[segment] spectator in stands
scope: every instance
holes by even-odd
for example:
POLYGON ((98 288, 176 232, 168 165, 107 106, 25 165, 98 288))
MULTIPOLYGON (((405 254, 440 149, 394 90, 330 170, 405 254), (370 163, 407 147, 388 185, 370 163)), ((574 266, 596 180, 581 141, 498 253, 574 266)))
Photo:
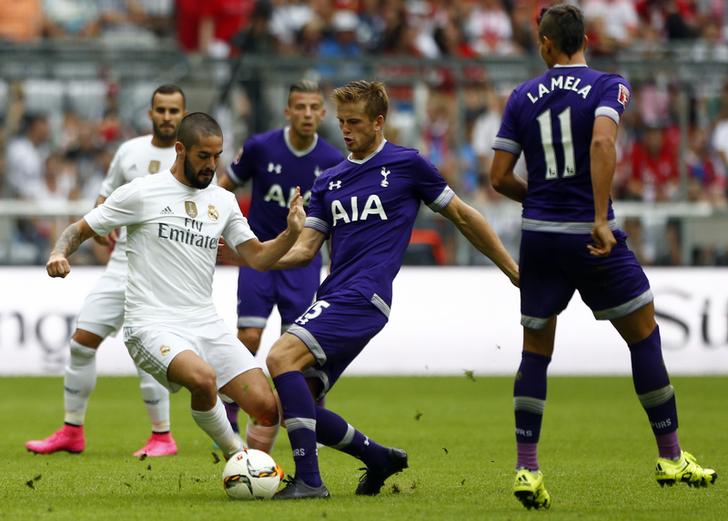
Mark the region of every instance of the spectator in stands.
POLYGON ((633 0, 586 0, 583 5, 583 10, 588 32, 590 39, 589 45, 592 52, 603 54, 612 54, 631 45, 637 33, 639 20, 633 0))
POLYGON ((324 34, 325 25, 319 17, 315 16, 302 27, 296 36, 296 43, 295 47, 298 54, 307 57, 313 58, 317 56, 324 34))
POLYGON ((719 111, 717 115, 715 124, 711 140, 712 147, 714 148, 721 159, 724 167, 728 167, 728 81, 726 81, 722 87, 719 102, 719 111))
POLYGON ((381 11, 382 27, 378 44, 371 47, 375 54, 398 54, 401 47, 400 41, 403 33, 407 27, 406 12, 402 6, 395 3, 388 3, 380 7, 381 11))
POLYGON ((359 19, 358 38, 363 48, 369 53, 376 52, 381 43, 386 25, 383 13, 386 8, 383 4, 383 0, 361 0, 358 13, 359 19))
POLYGON ((341 80, 354 78, 365 75, 362 65, 358 62, 358 58, 362 56, 363 50, 357 39, 356 31, 359 23, 358 15, 353 10, 339 10, 334 13, 331 21, 330 32, 324 36, 319 47, 318 55, 322 60, 330 59, 341 60, 334 64, 324 62, 319 65, 318 70, 322 77, 329 78, 336 76, 341 80))
POLYGON ((466 38, 463 31, 459 20, 449 19, 441 25, 437 26, 434 30, 434 40, 437 45, 439 53, 442 57, 469 58, 475 58, 477 54, 466 38))
POLYGON ((478 157, 480 166, 479 170, 488 180, 494 153, 493 144, 501 123, 503 110, 507 99, 507 95, 500 96, 492 86, 488 85, 484 90, 483 94, 483 98, 485 102, 485 110, 479 115, 474 124, 472 135, 472 146, 478 157))
POLYGON ((102 42, 111 47, 121 46, 126 47, 145 47, 150 48, 155 46, 157 42, 155 35, 145 27, 146 13, 135 0, 97 0, 101 26, 100 38, 102 42))
POLYGON ((309 1, 301 0, 280 0, 273 5, 273 11, 270 23, 271 31, 278 41, 281 49, 284 54, 291 54, 295 53, 296 47, 296 35, 310 22, 315 18, 315 16, 309 1))
POLYGON ((409 2, 405 3, 407 16, 407 24, 412 32, 412 47, 416 50, 416 54, 424 58, 436 58, 440 56, 440 51, 434 37, 434 33, 436 28, 445 23, 447 19, 446 13, 443 11, 438 12, 437 6, 431 2, 409 2))
MULTIPOLYGON (((272 6, 266 1, 257 1, 250 17, 250 24, 233 36, 232 41, 236 53, 243 54, 272 55, 277 53, 279 45, 277 40, 271 31, 270 23, 272 15, 272 6)), ((264 87, 261 78, 261 73, 254 69, 248 72, 241 84, 252 110, 249 112, 251 119, 249 127, 251 133, 258 133, 270 128, 269 110, 266 106, 263 93, 264 87)))
POLYGON ((671 146, 666 138, 666 124, 655 122, 646 125, 643 131, 633 145, 630 155, 631 175, 627 183, 625 196, 629 199, 640 200, 648 202, 674 200, 678 194, 679 177, 676 150, 671 146))
POLYGON ((725 208, 727 204, 726 197, 726 170, 722 161, 710 144, 706 130, 697 126, 691 131, 690 144, 686 160, 688 171, 688 190, 687 195, 689 201, 706 201, 719 208, 725 208))
POLYGON ((93 0, 44 0, 43 4, 44 16, 44 32, 45 36, 52 39, 67 38, 88 38, 97 36, 100 28, 99 12, 97 6, 97 2, 93 0))
POLYGON ((177 28, 178 40, 183 48, 188 51, 196 51, 217 57, 227 57, 231 49, 231 39, 249 24, 251 16, 256 8, 256 4, 269 3, 265 0, 207 0, 203 1, 195 0, 177 0, 177 28))
POLYGON ((4 40, 13 43, 26 43, 38 41, 42 37, 43 23, 43 15, 42 0, 0 0, 0 41, 4 40))
POLYGON ((625 217, 622 228, 627 236, 627 243, 629 247, 634 253, 641 265, 648 265, 652 264, 653 257, 652 253, 654 249, 648 240, 645 233, 643 223, 641 217, 625 217))
MULTIPOLYGON (((89 121, 80 121, 78 127, 78 133, 75 140, 67 145, 66 152, 66 157, 76 165, 76 170, 79 184, 83 187, 84 191, 89 190, 94 187, 98 188, 106 175, 107 170, 101 170, 102 166, 99 161, 98 157, 101 152, 101 137, 96 124, 89 121)), ((96 195, 97 191, 92 193, 92 198, 96 195)))
POLYGON ((667 266, 680 266, 684 264, 682 249, 682 230, 681 221, 677 219, 671 218, 666 222, 663 238, 660 242, 660 248, 655 263, 656 265, 667 266))
MULTIPOLYGON (((74 163, 67 158, 62 152, 57 151, 50 154, 46 159, 44 171, 43 182, 39 191, 33 195, 33 200, 40 203, 55 202, 60 203, 78 198, 78 187, 74 163)), ((49 238, 52 238, 49 233, 49 238)))
POLYGON ((7 185, 6 193, 12 197, 19 197, 25 199, 33 199, 35 194, 42 190, 45 161, 48 155, 49 123, 46 114, 26 114, 24 121, 22 135, 11 141, 8 146, 6 162, 7 168, 7 185))
POLYGON ((518 50, 513 42, 513 31, 510 18, 503 5, 502 0, 480 0, 473 5, 466 3, 464 7, 467 10, 464 15, 465 25, 465 33, 477 53, 483 56, 516 54, 518 50))
POLYGON ((273 12, 271 4, 266 1, 257 1, 250 15, 250 19, 249 23, 241 27, 239 31, 234 35, 231 41, 237 53, 244 54, 270 55, 278 53, 279 48, 279 43, 272 31, 271 22, 273 12))
POLYGON ((153 32, 156 36, 166 37, 171 35, 174 24, 174 0, 126 0, 133 20, 138 24, 153 32))
MULTIPOLYGON (((474 123, 471 140, 472 147, 477 156, 479 165, 479 185, 478 196, 484 200, 504 200, 504 197, 493 190, 489 180, 494 151, 492 147, 501 123, 503 111, 511 91, 510 87, 498 90, 489 84, 485 89, 482 96, 485 101, 485 109, 477 118, 474 123)), ((515 171, 518 175, 525 177, 525 159, 521 156, 516 164, 515 171)))

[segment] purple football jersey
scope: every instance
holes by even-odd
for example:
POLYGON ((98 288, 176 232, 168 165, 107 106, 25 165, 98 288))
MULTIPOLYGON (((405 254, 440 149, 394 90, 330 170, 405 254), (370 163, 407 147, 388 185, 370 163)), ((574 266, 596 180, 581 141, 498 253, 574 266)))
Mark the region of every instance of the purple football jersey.
POLYGON ((309 150, 296 152, 287 140, 286 128, 271 131, 251 136, 244 145, 242 153, 229 167, 228 174, 233 182, 240 186, 252 178, 252 200, 248 218, 250 226, 261 241, 273 239, 287 227, 288 204, 296 186, 300 186, 305 205, 309 202, 313 181, 326 169, 343 161, 344 157, 341 152, 318 136, 309 150))
MULTIPOLYGON (((568 226, 577 223, 592 223, 594 219, 594 208, 590 167, 590 149, 594 122, 597 116, 609 117, 619 124, 620 118, 629 101, 630 87, 626 80, 618 75, 598 71, 583 65, 555 66, 541 76, 523 83, 514 90, 509 98, 493 148, 519 154, 524 152, 528 173, 528 190, 523 205, 524 229, 552 231, 584 231, 578 226, 568 226), (547 223, 562 223, 551 227, 547 223)), ((613 212, 610 200, 608 219, 613 220, 613 212)))
POLYGON ((421 201, 435 211, 441 211, 455 195, 437 170, 415 150, 395 145, 385 141, 375 153, 363 160, 348 159, 323 173, 314 183, 306 225, 331 237, 331 272, 319 288, 317 299, 337 291, 356 291, 369 300, 384 313, 388 314, 392 296, 392 283, 401 266, 421 201))

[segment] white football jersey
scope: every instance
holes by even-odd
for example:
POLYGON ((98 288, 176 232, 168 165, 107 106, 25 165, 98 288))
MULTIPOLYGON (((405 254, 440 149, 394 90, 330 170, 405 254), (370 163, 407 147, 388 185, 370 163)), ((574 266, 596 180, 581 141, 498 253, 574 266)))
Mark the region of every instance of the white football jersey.
MULTIPOLYGON (((136 178, 156 173, 169 171, 176 159, 176 154, 174 146, 162 148, 154 146, 151 141, 153 136, 149 134, 128 140, 120 145, 111 163, 106 177, 101 186, 100 195, 107 198, 115 190, 136 178)), ((126 272, 126 230, 122 228, 108 264, 107 270, 121 274, 126 272)))
POLYGON ((231 248, 256 237, 242 214, 234 195, 216 185, 211 185, 202 190, 183 185, 169 171, 136 179, 114 191, 105 202, 83 217, 96 234, 103 235, 118 227, 127 226, 128 237, 127 242, 128 270, 125 309, 125 325, 139 327, 163 323, 193 325, 206 323, 219 319, 212 300, 212 280, 215 268, 219 237, 223 236, 231 248))

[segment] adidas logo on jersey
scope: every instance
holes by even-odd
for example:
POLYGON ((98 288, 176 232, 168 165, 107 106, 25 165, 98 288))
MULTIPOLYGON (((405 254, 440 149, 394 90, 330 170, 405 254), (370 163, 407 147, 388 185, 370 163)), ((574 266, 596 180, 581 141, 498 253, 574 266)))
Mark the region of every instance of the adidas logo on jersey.
POLYGON ((168 206, 167 206, 161 211, 161 215, 168 215, 173 213, 172 209, 168 206))

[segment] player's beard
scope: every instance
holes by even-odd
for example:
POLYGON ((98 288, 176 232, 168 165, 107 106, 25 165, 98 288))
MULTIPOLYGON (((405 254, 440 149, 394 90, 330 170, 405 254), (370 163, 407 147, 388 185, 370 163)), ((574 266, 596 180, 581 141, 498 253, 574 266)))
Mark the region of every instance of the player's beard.
POLYGON ((205 169, 198 171, 197 172, 185 156, 184 165, 184 171, 185 177, 188 181, 192 187, 199 189, 203 189, 208 187, 211 182, 214 175, 214 171, 207 169, 205 169), (198 176, 202 172, 207 172, 211 174, 209 180, 200 180, 198 176))
POLYGON ((158 125, 152 120, 153 131, 153 135, 159 140, 165 143, 171 143, 173 144, 176 138, 176 133, 177 129, 173 126, 164 128, 158 125))

